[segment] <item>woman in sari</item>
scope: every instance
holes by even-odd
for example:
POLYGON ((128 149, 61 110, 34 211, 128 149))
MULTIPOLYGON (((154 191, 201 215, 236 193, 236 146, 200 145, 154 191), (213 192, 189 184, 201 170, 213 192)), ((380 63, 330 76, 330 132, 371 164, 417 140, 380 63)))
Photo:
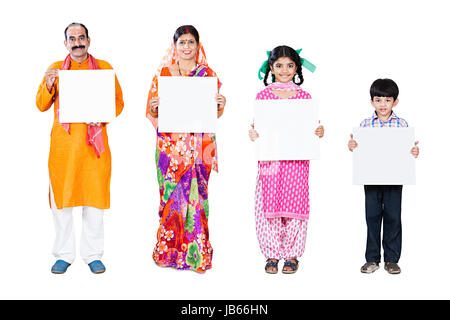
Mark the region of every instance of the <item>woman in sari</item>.
MULTIPOLYGON (((215 135, 208 133, 159 133, 158 128, 158 108, 159 104, 158 89, 158 76, 216 77, 215 73, 208 65, 203 47, 199 40, 199 34, 193 26, 188 25, 179 27, 174 34, 173 42, 162 62, 152 82, 147 104, 147 116, 157 131, 156 153, 155 157, 160 194, 160 205, 159 209, 160 225, 157 234, 157 243, 153 252, 153 258, 157 265, 165 267, 172 267, 181 270, 192 270, 202 273, 211 268, 211 263, 213 250, 209 241, 208 220, 209 213, 208 194, 208 181, 211 170, 217 171, 217 157, 215 135)), ((226 101, 225 97, 217 93, 216 98, 218 106, 218 118, 222 115, 226 101)), ((222 85, 218 80, 218 89, 222 85)))

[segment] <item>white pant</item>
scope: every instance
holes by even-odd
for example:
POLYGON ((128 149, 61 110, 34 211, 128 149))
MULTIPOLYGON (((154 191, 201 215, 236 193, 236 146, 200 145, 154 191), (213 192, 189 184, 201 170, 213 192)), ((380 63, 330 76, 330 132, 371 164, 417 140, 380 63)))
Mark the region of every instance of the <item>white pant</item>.
MULTIPOLYGON (((95 260, 100 260, 103 254, 104 242, 104 233, 103 216, 104 210, 86 206, 82 206, 82 231, 80 245, 80 253, 83 260, 88 264, 95 260)), ((57 258, 72 264, 75 258, 76 245, 75 244, 75 233, 73 224, 72 207, 60 209, 57 209, 54 199, 53 192, 50 185, 51 205, 55 227, 56 235, 53 250, 53 255, 57 258)))

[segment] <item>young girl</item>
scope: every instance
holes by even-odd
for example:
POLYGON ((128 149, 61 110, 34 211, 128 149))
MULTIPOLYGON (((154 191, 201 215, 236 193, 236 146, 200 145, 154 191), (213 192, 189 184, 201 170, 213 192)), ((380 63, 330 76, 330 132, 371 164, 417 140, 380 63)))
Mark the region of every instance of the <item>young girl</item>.
MULTIPOLYGON (((303 254, 304 250, 309 213, 309 189, 308 185, 309 167, 309 160, 298 160, 296 161, 259 161, 256 194, 256 229, 260 247, 267 260, 265 270, 268 273, 274 274, 278 272, 278 263, 279 259, 285 259, 282 273, 295 273, 299 267, 297 258, 303 254)), ((259 72, 264 74, 265 89, 258 93, 256 99, 311 99, 310 95, 299 87, 303 83, 302 64, 313 72, 316 68, 306 60, 300 58, 299 52, 287 46, 279 46, 271 51, 268 60, 263 65, 259 72), (270 78, 272 80, 270 84, 266 81, 270 78)), ((259 136, 252 125, 249 134, 251 140, 255 141, 259 136)), ((314 132, 321 139, 324 134, 324 129, 321 124, 314 132)))

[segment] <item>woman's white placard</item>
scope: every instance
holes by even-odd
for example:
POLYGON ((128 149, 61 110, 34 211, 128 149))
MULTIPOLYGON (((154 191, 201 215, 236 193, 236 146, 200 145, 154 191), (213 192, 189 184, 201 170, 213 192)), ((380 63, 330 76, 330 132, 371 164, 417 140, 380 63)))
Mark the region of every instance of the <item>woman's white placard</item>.
POLYGON ((158 113, 158 128, 159 132, 168 132, 181 133, 185 132, 192 133, 215 133, 217 130, 217 104, 215 97, 218 91, 216 77, 178 77, 162 76, 158 78, 158 95, 160 98, 160 103, 158 113))
POLYGON ((60 110, 59 119, 61 123, 79 123, 102 122, 111 122, 116 116, 115 91, 115 74, 113 70, 59 70, 59 100, 60 110))
POLYGON ((319 159, 320 155, 320 151, 319 138, 314 133, 318 125, 318 108, 317 101, 313 99, 279 99, 275 100, 255 100, 255 116, 254 121, 255 129, 259 135, 257 141, 257 159, 262 161, 277 160, 302 160, 319 159))
POLYGON ((353 184, 360 185, 415 185, 415 160, 410 152, 414 144, 414 128, 353 128, 353 134, 354 140, 358 143, 358 147, 353 150, 353 184))

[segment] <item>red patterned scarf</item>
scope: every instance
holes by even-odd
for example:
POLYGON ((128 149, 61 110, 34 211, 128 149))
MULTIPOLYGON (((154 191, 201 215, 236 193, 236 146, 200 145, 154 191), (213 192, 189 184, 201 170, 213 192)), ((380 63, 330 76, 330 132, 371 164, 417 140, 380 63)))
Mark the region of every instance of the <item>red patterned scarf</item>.
MULTIPOLYGON (((102 128, 98 126, 92 125, 88 125, 86 138, 87 144, 93 147, 98 158, 100 158, 101 153, 105 150, 103 141, 102 128)), ((94 70, 99 69, 96 59, 91 55, 89 53, 88 64, 88 70, 94 70)), ((56 107, 56 110, 58 121, 62 126, 64 130, 70 134, 70 123, 63 123, 59 122, 59 103, 56 107)), ((71 62, 70 53, 65 59, 61 67, 61 70, 69 70, 71 62)))

